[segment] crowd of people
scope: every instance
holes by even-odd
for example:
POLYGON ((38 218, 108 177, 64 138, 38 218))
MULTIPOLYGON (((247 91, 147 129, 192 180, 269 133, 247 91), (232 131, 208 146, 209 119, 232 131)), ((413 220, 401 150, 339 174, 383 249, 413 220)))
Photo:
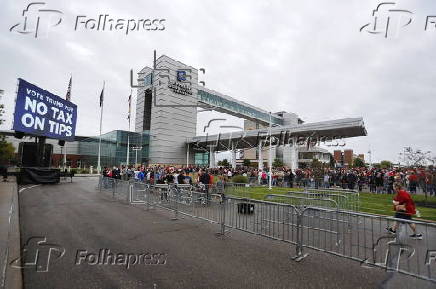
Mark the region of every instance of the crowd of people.
MULTIPOLYGON (((339 187, 343 189, 355 189, 361 191, 365 190, 379 194, 385 193, 394 194, 394 183, 400 183, 414 195, 419 191, 431 195, 436 195, 436 168, 400 168, 388 169, 366 168, 332 168, 300 169, 293 171, 285 167, 273 169, 271 181, 273 186, 292 187, 305 187, 322 188, 339 187)), ((103 176, 119 179, 134 179, 138 181, 149 183, 161 183, 190 184, 194 183, 211 184, 218 182, 234 182, 234 176, 244 176, 247 182, 266 186, 269 182, 269 174, 267 170, 261 170, 251 167, 238 167, 234 169, 225 167, 212 168, 193 166, 179 168, 170 166, 138 167, 122 167, 104 168, 103 176)))

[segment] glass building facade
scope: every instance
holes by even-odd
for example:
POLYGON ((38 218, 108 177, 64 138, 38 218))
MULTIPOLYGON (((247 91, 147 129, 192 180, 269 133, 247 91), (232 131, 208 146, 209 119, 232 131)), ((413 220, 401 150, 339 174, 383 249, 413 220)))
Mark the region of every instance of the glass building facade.
POLYGON ((196 152, 194 156, 194 161, 195 165, 200 166, 208 166, 209 164, 209 153, 207 152, 196 152))
MULTIPOLYGON (((114 130, 101 136, 101 167, 110 167, 114 166, 125 165, 127 160, 127 149, 128 137, 130 146, 129 155, 129 164, 148 164, 149 148, 149 131, 145 131, 141 133, 118 130, 114 130)), ((86 167, 91 166, 97 167, 98 157, 99 137, 92 137, 81 140, 79 143, 79 153, 81 157, 82 164, 86 167)))

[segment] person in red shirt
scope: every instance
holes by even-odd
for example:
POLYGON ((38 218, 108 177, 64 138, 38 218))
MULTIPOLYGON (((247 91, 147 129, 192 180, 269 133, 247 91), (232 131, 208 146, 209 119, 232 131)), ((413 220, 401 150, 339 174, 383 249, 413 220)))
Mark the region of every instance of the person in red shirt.
POLYGON ((410 190, 412 194, 416 194, 416 190, 418 178, 416 174, 414 173, 416 172, 412 172, 412 173, 409 177, 409 190, 410 190))
MULTIPOLYGON (((416 214, 416 210, 414 202, 409 193, 403 189, 402 183, 395 183, 394 188, 396 193, 394 197, 393 202, 395 214, 395 218, 399 219, 412 220, 412 216, 416 214)), ((409 237, 421 240, 423 235, 416 232, 416 224, 412 223, 408 223, 413 232, 413 234, 409 237)), ((389 233, 395 234, 398 226, 398 222, 396 222, 393 227, 388 227, 387 229, 389 233)))

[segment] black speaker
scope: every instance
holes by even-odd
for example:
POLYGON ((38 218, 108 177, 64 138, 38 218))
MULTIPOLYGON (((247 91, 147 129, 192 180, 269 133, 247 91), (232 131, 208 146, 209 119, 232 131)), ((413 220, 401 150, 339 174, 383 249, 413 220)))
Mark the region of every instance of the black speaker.
POLYGON ((49 144, 45 144, 41 153, 41 163, 39 163, 38 158, 38 145, 33 142, 21 142, 18 149, 19 155, 19 159, 22 167, 50 167, 53 148, 53 145, 49 144))
POLYGON ((33 142, 21 142, 18 149, 19 157, 20 162, 22 167, 36 167, 38 163, 37 150, 37 144, 33 142))
POLYGON ((65 140, 59 140, 58 142, 59 146, 62 146, 62 148, 65 144, 65 140))
POLYGON ((20 139, 22 139, 24 137, 24 133, 23 132, 15 131, 15 135, 14 133, 15 138, 20 139))
POLYGON ((51 165, 52 155, 53 149, 53 145, 51 144, 45 144, 44 148, 42 164, 40 165, 43 167, 50 167, 51 165))

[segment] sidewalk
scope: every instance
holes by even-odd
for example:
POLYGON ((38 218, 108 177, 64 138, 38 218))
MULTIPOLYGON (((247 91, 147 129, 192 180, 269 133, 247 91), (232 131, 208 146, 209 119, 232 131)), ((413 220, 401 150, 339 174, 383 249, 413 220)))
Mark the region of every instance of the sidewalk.
POLYGON ((9 177, 9 182, 0 182, 0 288, 15 289, 22 288, 22 279, 21 270, 12 268, 9 265, 12 260, 20 257, 20 235, 19 216, 18 195, 15 177, 9 177))

